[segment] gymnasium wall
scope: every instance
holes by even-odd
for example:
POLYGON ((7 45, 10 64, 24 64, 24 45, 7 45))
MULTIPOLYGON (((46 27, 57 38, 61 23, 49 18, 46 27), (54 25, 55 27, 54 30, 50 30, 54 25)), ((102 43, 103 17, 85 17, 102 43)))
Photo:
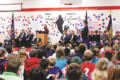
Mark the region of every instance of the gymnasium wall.
MULTIPOLYGON (((69 25, 70 31, 75 31, 84 29, 83 22, 85 19, 86 12, 85 10, 83 11, 45 11, 29 12, 14 12, 15 29, 18 29, 19 33, 21 32, 21 29, 25 29, 26 33, 28 30, 32 30, 33 33, 33 35, 36 29, 41 30, 43 30, 43 25, 46 24, 47 24, 49 31, 49 36, 48 38, 49 42, 53 43, 54 44, 59 41, 61 34, 59 29, 58 31, 58 25, 53 22, 55 22, 59 19, 59 15, 61 15, 63 19, 64 22, 62 26, 62 30, 64 30, 64 26, 67 25, 69 25)), ((110 12, 108 11, 110 10, 88 10, 88 18, 89 24, 92 26, 89 26, 89 30, 91 30, 95 31, 96 29, 102 31, 106 30, 108 25, 110 12)), ((5 38, 8 31, 11 27, 11 24, 12 12, 0 12, 0 42, 4 42, 3 41, 5 38)), ((120 20, 120 10, 113 10, 111 14, 112 15, 112 19, 113 23, 114 33, 116 30, 120 31, 120 24, 119 26, 120 20), (119 25, 116 25, 117 24, 119 25)))

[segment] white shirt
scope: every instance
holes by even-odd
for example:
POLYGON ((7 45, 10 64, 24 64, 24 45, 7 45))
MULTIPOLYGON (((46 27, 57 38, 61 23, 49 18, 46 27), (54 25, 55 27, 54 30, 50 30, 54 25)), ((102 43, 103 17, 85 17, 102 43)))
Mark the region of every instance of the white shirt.
POLYGON ((15 39, 18 38, 19 34, 15 34, 15 39))
POLYGON ((11 37, 10 34, 7 34, 6 39, 9 40, 10 40, 11 37))

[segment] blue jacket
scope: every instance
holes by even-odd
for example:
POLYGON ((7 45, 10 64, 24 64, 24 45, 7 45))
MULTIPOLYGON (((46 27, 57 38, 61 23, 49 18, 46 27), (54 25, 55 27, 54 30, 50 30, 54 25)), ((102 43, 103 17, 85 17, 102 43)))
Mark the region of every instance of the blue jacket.
POLYGON ((81 41, 80 35, 77 35, 77 42, 81 41))
POLYGON ((26 38, 27 39, 32 40, 34 36, 33 34, 28 34, 26 38))
POLYGON ((2 74, 5 70, 4 69, 4 65, 3 64, 8 61, 4 59, 0 59, 0 74, 2 74))
POLYGON ((53 55, 55 52, 55 50, 50 50, 52 51, 47 52, 47 56, 45 57, 49 58, 48 57, 53 55))
POLYGON ((77 53, 72 57, 79 57, 81 60, 83 58, 84 54, 78 53, 77 53))
POLYGON ((92 62, 96 65, 98 61, 98 58, 96 57, 95 56, 92 60, 92 62))
POLYGON ((57 59, 56 62, 56 66, 58 66, 61 70, 66 66, 67 60, 66 59, 62 59, 56 58, 57 59))
POLYGON ((59 79, 62 75, 62 73, 59 67, 55 66, 54 68, 49 68, 48 72, 51 74, 55 74, 54 75, 58 74, 59 71, 59 79))
POLYGON ((84 29, 82 31, 82 38, 83 40, 87 40, 88 34, 88 25, 85 25, 84 29))

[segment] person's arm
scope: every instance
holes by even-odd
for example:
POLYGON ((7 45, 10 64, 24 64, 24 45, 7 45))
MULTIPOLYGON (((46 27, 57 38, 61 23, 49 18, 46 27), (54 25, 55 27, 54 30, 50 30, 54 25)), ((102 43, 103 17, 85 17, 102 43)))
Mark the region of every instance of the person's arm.
POLYGON ((23 72, 24 80, 27 80, 27 74, 24 68, 24 74, 23 72))

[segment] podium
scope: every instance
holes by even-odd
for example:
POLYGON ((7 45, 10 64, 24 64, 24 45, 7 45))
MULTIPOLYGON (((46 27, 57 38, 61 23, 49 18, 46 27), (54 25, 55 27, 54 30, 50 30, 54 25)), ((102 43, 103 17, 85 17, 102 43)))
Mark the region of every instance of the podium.
MULTIPOLYGON (((37 38, 40 38, 41 40, 41 46, 44 46, 42 45, 47 44, 48 38, 48 33, 45 33, 45 31, 38 31, 37 38)), ((37 44, 40 44, 40 42, 37 42, 37 44)))

